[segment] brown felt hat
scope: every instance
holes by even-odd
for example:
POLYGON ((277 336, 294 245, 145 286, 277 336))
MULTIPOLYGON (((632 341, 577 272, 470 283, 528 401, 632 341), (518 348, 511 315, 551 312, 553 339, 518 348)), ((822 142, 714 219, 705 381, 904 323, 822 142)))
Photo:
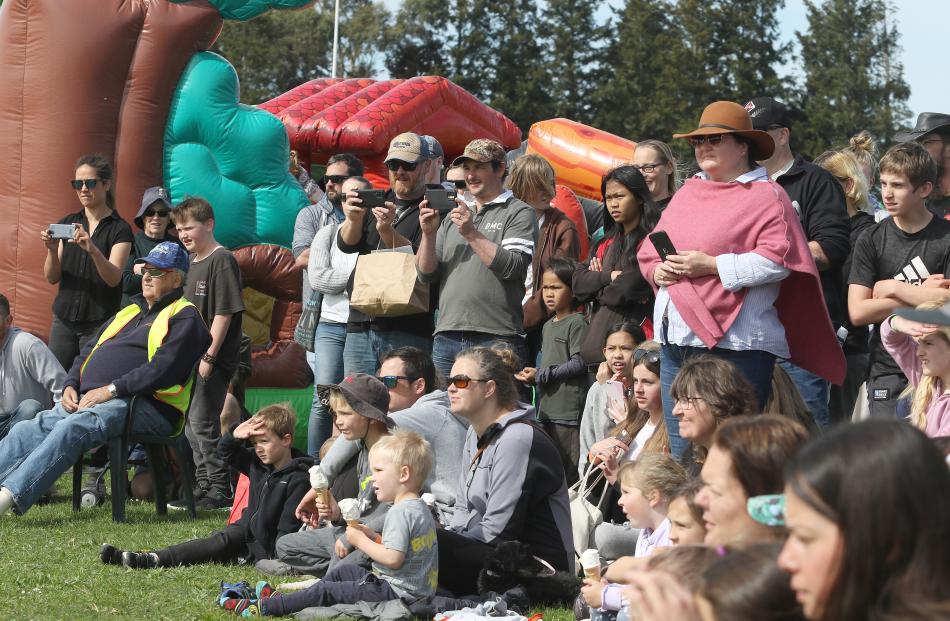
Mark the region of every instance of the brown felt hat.
POLYGON ((318 394, 325 405, 329 406, 329 393, 333 390, 339 390, 351 408, 358 414, 367 418, 381 422, 391 429, 396 425, 388 415, 390 396, 388 390, 381 380, 372 375, 357 373, 346 377, 338 384, 325 385, 321 384, 316 387, 318 394))
POLYGON ((751 142, 750 154, 754 160, 759 161, 767 159, 774 153, 774 142, 771 136, 765 131, 753 129, 751 117, 744 107, 734 102, 724 101, 718 101, 710 104, 705 108, 700 118, 698 128, 689 133, 679 134, 674 134, 672 138, 679 138, 688 139, 695 136, 701 136, 723 134, 737 134, 745 137, 751 142))

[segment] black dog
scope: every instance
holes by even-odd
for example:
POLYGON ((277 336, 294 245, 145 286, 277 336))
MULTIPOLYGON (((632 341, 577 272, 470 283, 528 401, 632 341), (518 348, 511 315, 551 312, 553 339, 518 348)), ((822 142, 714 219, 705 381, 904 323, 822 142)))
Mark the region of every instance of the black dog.
POLYGON ((533 606, 546 605, 570 605, 580 592, 581 581, 569 572, 555 571, 551 566, 532 555, 529 546, 517 541, 510 541, 499 544, 487 558, 478 578, 477 586, 480 594, 491 592, 504 593, 518 586, 522 586, 533 606))

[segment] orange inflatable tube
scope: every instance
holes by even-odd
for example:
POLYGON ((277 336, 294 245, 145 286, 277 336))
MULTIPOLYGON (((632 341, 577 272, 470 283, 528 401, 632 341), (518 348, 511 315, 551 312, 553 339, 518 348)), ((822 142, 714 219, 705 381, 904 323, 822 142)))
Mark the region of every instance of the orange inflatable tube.
POLYGON ((557 184, 555 197, 551 202, 552 207, 556 208, 566 215, 574 224, 578 233, 580 241, 580 251, 579 256, 582 260, 587 257, 589 250, 589 233, 587 229, 587 223, 583 207, 573 191, 565 185, 557 184))
POLYGON ((555 170, 558 182, 567 186, 581 196, 601 201, 600 185, 602 176, 612 168, 631 161, 636 143, 595 128, 563 118, 558 118, 535 123, 530 127, 526 153, 536 153, 548 160, 555 170))

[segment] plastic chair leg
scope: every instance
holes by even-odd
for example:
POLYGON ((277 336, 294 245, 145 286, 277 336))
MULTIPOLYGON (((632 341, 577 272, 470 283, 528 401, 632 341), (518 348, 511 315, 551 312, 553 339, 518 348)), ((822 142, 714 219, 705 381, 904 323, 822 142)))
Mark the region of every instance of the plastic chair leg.
POLYGON ((126 486, 128 446, 124 436, 114 439, 109 445, 109 453, 111 473, 111 496, 113 522, 126 522, 126 486))
POLYGON ((191 465, 191 461, 190 446, 185 438, 184 434, 181 434, 173 445, 179 464, 182 479, 183 495, 188 507, 188 513, 192 519, 197 519, 197 512, 193 495, 194 481, 194 472, 191 465))
POLYGON ((165 475, 167 468, 167 464, 164 455, 164 446, 155 444, 146 445, 152 474, 152 481, 155 504, 157 514, 162 515, 167 515, 167 496, 165 486, 165 475))

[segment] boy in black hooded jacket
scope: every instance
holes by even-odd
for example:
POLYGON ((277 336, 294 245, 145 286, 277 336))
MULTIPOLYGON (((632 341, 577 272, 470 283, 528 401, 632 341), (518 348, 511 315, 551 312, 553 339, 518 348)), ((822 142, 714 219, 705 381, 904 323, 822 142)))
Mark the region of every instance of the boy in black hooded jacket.
POLYGON ((232 432, 223 434, 218 443, 218 451, 222 459, 250 478, 249 502, 240 519, 205 538, 195 539, 158 550, 147 552, 124 551, 104 543, 100 551, 101 562, 142 569, 189 565, 201 563, 250 563, 273 557, 275 542, 281 535, 298 531, 302 523, 295 517, 295 509, 310 487, 308 470, 313 460, 292 447, 296 415, 285 405, 271 405, 262 409, 253 417, 234 428, 232 432))

